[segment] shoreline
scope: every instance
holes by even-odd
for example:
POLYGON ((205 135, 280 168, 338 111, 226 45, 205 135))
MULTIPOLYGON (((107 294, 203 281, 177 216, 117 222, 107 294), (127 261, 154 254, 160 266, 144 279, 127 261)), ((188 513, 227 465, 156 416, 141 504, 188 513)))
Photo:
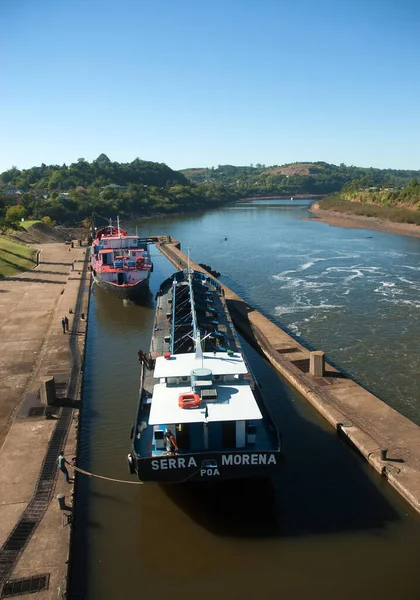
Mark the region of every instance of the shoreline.
POLYGON ((290 200, 293 196, 293 199, 309 199, 314 198, 312 199, 319 198, 325 196, 325 194, 299 194, 294 196, 286 195, 277 195, 261 196, 257 196, 241 198, 237 201, 244 202, 257 200, 274 199, 286 199, 290 200))
POLYGON ((330 210, 321 209, 319 205, 320 204, 316 203, 309 208, 315 217, 308 220, 322 222, 334 227, 370 229, 397 235, 403 235, 413 237, 420 238, 420 226, 414 224, 394 222, 387 219, 380 219, 376 217, 369 217, 361 215, 351 215, 330 210))

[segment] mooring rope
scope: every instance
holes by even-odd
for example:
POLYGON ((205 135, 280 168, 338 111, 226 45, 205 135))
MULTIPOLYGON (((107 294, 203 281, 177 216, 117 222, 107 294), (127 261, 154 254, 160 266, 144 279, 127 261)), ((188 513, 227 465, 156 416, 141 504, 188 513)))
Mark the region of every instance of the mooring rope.
MULTIPOLYGON (((92 477, 114 482, 119 483, 131 484, 136 485, 142 485, 150 482, 136 481, 122 480, 108 477, 96 474, 85 470, 75 466, 70 463, 69 462, 69 466, 78 472, 89 477, 92 477)), ((198 469, 184 479, 182 480, 170 482, 164 482, 167 483, 175 483, 173 484, 183 483, 187 481, 193 477, 201 470, 201 465, 198 469)))
POLYGON ((74 469, 74 470, 90 477, 93 477, 101 479, 118 483, 132 484, 137 485, 143 485, 144 481, 136 481, 122 480, 108 477, 96 474, 93 473, 82 469, 71 464, 70 463, 70 467, 74 469))

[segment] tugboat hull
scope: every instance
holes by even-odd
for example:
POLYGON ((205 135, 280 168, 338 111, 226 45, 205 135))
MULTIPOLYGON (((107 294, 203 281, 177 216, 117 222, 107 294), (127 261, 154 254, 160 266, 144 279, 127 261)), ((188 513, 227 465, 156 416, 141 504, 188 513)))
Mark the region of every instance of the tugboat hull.
POLYGON ((102 289, 122 299, 133 301, 146 297, 149 292, 149 285, 150 271, 146 278, 132 285, 119 285, 104 281, 100 276, 93 274, 93 278, 96 285, 102 289))

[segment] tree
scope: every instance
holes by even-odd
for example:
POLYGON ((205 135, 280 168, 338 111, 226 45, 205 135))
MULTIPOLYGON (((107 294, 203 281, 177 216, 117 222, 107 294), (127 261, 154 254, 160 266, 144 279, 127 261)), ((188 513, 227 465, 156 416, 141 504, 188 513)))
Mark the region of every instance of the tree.
POLYGON ((0 194, 0 218, 2 218, 5 214, 6 201, 6 197, 0 194))
POLYGON ((60 171, 53 171, 51 174, 49 181, 48 188, 49 190, 53 190, 60 189, 64 186, 62 186, 63 181, 62 179, 62 175, 60 171))
POLYGON ((34 195, 30 193, 25 193, 20 196, 19 200, 19 204, 25 208, 27 212, 30 212, 33 204, 34 202, 34 195))
POLYGON ((96 163, 103 164, 110 164, 111 162, 109 158, 103 153, 101 153, 94 162, 96 163))
POLYGON ((15 178, 19 175, 20 175, 20 172, 15 166, 10 169, 6 171, 1 174, 1 178, 4 184, 9 184, 14 181, 12 180, 15 178))
POLYGON ((45 216, 41 218, 41 221, 46 224, 52 227, 56 224, 55 223, 49 216, 45 216))
POLYGON ((25 217, 26 213, 26 211, 24 207, 20 205, 16 205, 8 208, 6 212, 6 221, 9 223, 14 224, 20 221, 25 217))

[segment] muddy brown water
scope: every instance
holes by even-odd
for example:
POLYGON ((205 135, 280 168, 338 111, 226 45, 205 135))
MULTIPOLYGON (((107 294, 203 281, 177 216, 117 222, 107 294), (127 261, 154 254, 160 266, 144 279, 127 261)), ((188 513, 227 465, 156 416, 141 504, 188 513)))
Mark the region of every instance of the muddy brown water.
MULTIPOLYGON (((282 432, 285 460, 282 470, 270 483, 254 481, 227 482, 214 486, 161 486, 152 484, 136 486, 80 479, 77 491, 77 518, 73 537, 71 598, 114 600, 144 597, 255 599, 268 596, 285 599, 416 599, 420 597, 418 551, 420 539, 419 516, 353 451, 341 441, 317 412, 292 390, 254 350, 242 342, 269 407, 282 432)), ((325 340, 322 348, 359 380, 366 379, 371 389, 389 385, 376 372, 381 357, 372 354, 369 331, 353 331, 351 309, 366 327, 380 312, 387 327, 374 324, 379 346, 388 344, 389 335, 407 353, 420 327, 418 321, 411 321, 411 338, 405 342, 391 327, 405 327, 404 315, 397 311, 395 301, 412 301, 412 286, 417 284, 416 269, 406 269, 412 276, 401 275, 403 265, 415 267, 415 253, 420 253, 420 243, 409 245, 397 236, 364 239, 365 234, 351 230, 351 236, 361 236, 357 246, 362 255, 349 257, 357 243, 336 235, 319 243, 314 256, 314 240, 320 240, 319 224, 304 225, 298 217, 306 214, 306 208, 267 201, 268 205, 252 205, 199 215, 138 223, 140 234, 169 233, 181 241, 184 252, 190 244, 194 258, 222 272, 222 278, 232 289, 308 345, 319 347, 319 338, 325 340), (325 315, 342 318, 341 339, 328 325, 325 315), (388 293, 398 282, 394 275, 412 283, 401 282, 404 295, 388 293), (333 298, 330 283, 343 288, 333 298), (364 310, 356 300, 364 289, 364 310), (381 258, 375 264, 371 260, 376 251, 381 258), (281 243, 280 259, 273 249, 281 243), (362 350, 364 354, 359 365, 357 357, 362 350), (246 237, 247 244, 234 243, 246 237)), ((137 349, 148 349, 154 313, 154 295, 161 281, 174 270, 154 249, 155 269, 151 279, 151 295, 146 306, 123 305, 121 301, 95 288, 90 306, 80 456, 81 466, 100 474, 128 480, 125 457, 130 447, 129 433, 137 402, 138 380, 137 349)), ((415 356, 407 363, 400 359, 397 400, 407 413, 417 413, 415 376, 410 372, 415 356)), ((324 239, 334 228, 322 228, 324 239)), ((387 236, 373 231, 372 236, 387 236)))

